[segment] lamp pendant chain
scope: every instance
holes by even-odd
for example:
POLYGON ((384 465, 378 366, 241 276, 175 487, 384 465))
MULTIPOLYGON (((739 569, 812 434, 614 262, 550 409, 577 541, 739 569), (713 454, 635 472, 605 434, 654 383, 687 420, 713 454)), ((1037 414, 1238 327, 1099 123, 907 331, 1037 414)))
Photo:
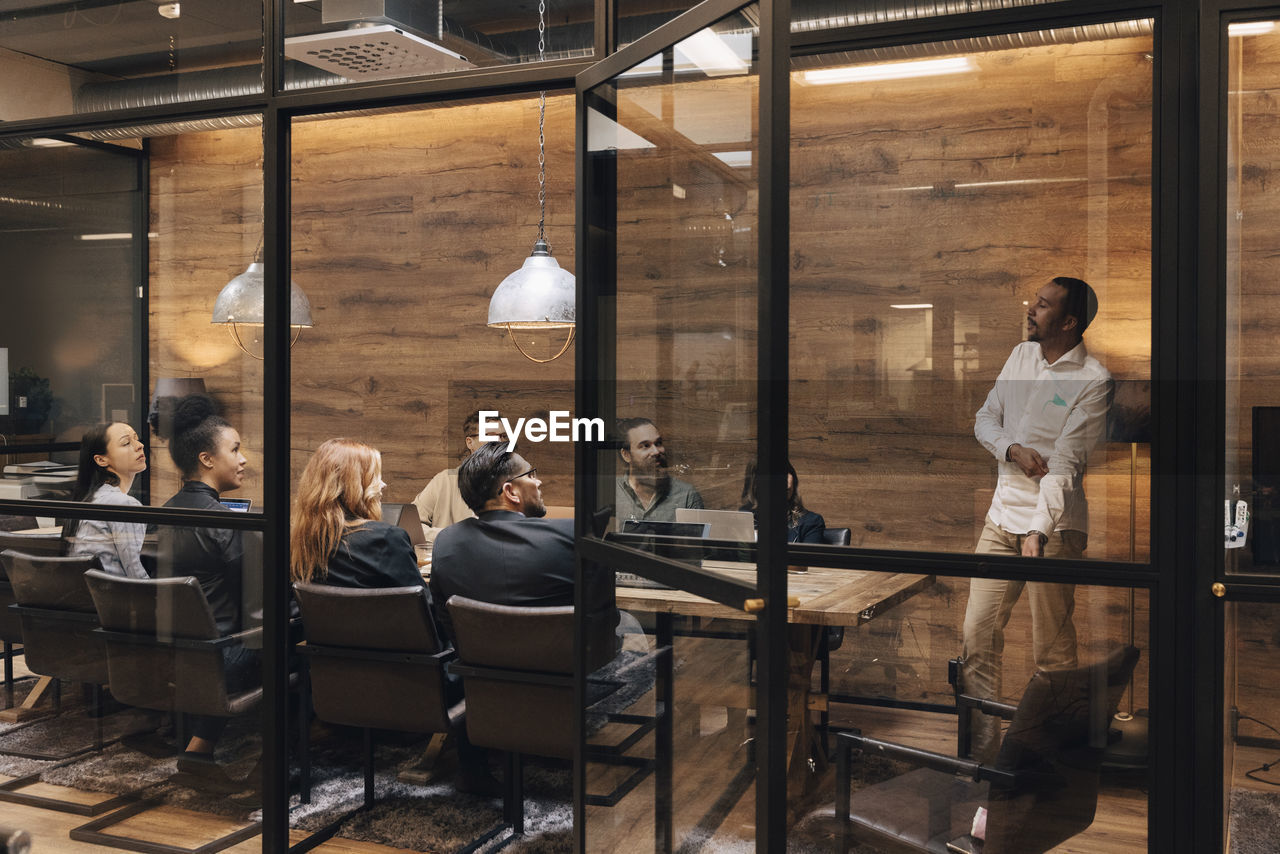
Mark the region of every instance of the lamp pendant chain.
MULTIPOLYGON (((545 135, 544 131, 546 106, 545 99, 546 91, 539 92, 539 129, 538 138, 539 152, 538 156, 539 172, 539 206, 540 210, 538 230, 538 241, 545 241, 546 174, 545 165, 545 135)), ((539 61, 545 61, 545 21, 546 5, 545 0, 539 0, 538 49, 539 61)))

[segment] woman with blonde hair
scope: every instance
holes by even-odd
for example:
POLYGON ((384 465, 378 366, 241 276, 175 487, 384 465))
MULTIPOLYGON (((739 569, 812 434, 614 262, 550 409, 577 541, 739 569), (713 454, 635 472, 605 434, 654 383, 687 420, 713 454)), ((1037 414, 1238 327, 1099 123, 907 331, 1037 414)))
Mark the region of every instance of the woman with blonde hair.
POLYGON ((355 440, 337 437, 320 444, 301 475, 290 537, 290 574, 293 581, 322 583, 336 586, 362 588, 424 586, 408 534, 400 528, 381 521, 381 497, 383 490, 381 455, 375 448, 355 440))

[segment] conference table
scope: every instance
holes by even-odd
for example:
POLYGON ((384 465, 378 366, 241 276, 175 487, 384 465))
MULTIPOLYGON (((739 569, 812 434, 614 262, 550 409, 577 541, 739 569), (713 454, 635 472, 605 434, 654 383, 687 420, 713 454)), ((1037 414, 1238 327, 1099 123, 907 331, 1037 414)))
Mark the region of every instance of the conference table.
MULTIPOLYGON (((826 638, 826 627, 858 627, 902 603, 934 583, 933 575, 875 572, 817 567, 802 571, 788 571, 788 622, 789 626, 788 689, 788 802, 796 802, 807 792, 826 761, 824 752, 815 748, 816 736, 809 713, 827 709, 827 696, 813 688, 813 669, 826 638)), ((755 619, 749 611, 726 606, 682 590, 617 586, 616 591, 617 606, 624 610, 709 619, 742 620, 755 619)), ((756 573, 754 565, 705 560, 701 568, 753 585, 756 573)))

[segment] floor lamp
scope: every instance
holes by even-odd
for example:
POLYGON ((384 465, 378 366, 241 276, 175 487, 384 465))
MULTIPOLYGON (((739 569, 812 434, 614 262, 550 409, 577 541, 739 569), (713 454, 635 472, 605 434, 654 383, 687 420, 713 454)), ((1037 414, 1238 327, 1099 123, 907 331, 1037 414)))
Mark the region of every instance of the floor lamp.
MULTIPOLYGON (((1150 442, 1149 383, 1117 383, 1116 395, 1108 422, 1108 441, 1129 444, 1129 561, 1136 562, 1136 498, 1138 445, 1150 442), (1121 399, 1142 394, 1142 402, 1121 399)), ((1116 768, 1146 768, 1148 763, 1149 743, 1149 719, 1148 715, 1136 716, 1134 712, 1134 676, 1127 687, 1126 698, 1112 720, 1112 729, 1119 732, 1120 738, 1106 750, 1103 765, 1116 768)), ((1128 592, 1129 630, 1129 645, 1135 646, 1135 589, 1131 587, 1128 592)))

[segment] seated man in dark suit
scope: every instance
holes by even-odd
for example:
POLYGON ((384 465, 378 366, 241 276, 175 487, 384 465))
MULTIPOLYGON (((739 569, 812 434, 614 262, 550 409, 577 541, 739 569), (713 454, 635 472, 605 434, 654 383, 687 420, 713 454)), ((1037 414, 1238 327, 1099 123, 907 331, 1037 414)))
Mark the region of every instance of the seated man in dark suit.
MULTIPOLYGON (((452 626, 445 604, 454 594, 489 603, 516 606, 558 606, 574 604, 574 547, 573 520, 564 519, 543 520, 546 511, 535 469, 501 442, 483 444, 459 467, 458 484, 462 497, 477 516, 457 522, 438 533, 433 551, 430 586, 437 622, 452 641, 452 626)), ((591 638, 613 633, 619 619, 614 596, 613 573, 594 572, 588 575, 586 597, 591 638)))

